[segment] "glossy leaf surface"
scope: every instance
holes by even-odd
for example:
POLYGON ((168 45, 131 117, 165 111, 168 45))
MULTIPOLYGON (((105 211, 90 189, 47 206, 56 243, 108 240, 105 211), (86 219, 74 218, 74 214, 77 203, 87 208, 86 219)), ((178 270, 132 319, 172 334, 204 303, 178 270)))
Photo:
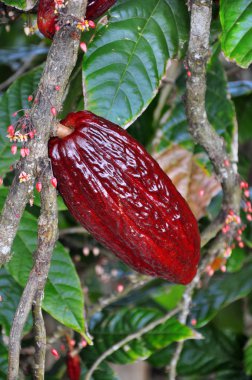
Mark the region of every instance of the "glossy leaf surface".
MULTIPOLYGON (((62 245, 58 242, 53 254, 49 276, 45 289, 45 297, 43 301, 43 309, 45 310, 61 323, 81 333, 84 333, 84 321, 83 312, 84 306, 83 295, 79 279, 68 253, 62 245)), ((25 212, 21 221, 17 235, 14 241, 13 248, 14 253, 11 261, 6 265, 9 272, 20 286, 24 287, 28 278, 32 265, 33 260, 32 255, 36 248, 37 244, 37 229, 36 218, 28 212, 25 212)), ((7 193, 7 189, 2 188, 0 192, 0 205, 2 205, 7 193)))
POLYGON ((224 275, 217 275, 211 279, 207 287, 200 289, 194 298, 192 312, 191 316, 197 320, 197 327, 203 326, 213 319, 220 309, 221 309, 233 302, 248 295, 252 290, 252 263, 249 263, 238 272, 232 273, 228 273, 224 275))
MULTIPOLYGON (((0 324, 4 330, 5 334, 9 336, 12 322, 15 312, 20 300, 22 293, 22 288, 5 269, 1 268, 0 271, 0 294, 1 298, 0 307, 0 324)), ((30 331, 32 324, 32 319, 30 314, 28 320, 25 326, 24 330, 24 334, 30 331)))
MULTIPOLYGON (((159 310, 148 308, 134 307, 133 309, 123 308, 115 312, 107 315, 105 313, 102 319, 92 327, 92 334, 94 337, 94 347, 88 347, 90 354, 95 351, 100 355, 105 351, 130 334, 137 331, 164 315, 159 310)), ((181 324, 173 317, 153 329, 137 339, 131 341, 121 348, 115 351, 108 359, 109 362, 121 364, 132 363, 139 359, 143 359, 148 357, 157 350, 167 346, 175 341, 191 339, 195 338, 195 332, 188 327, 181 324)))
POLYGON ((251 47, 252 33, 252 0, 220 0, 220 18, 222 26, 222 48, 226 57, 230 60, 234 60, 240 67, 247 68, 252 61, 252 51, 251 47))
POLYGON ((129 126, 144 110, 156 94, 162 77, 165 73, 168 60, 175 57, 180 57, 184 55, 188 37, 188 14, 185 2, 181 0, 138 0, 119 0, 109 13, 109 21, 107 25, 98 24, 94 39, 89 44, 87 53, 83 56, 83 76, 85 103, 85 109, 93 112, 124 127, 129 126))
POLYGON ((3 4, 4 2, 5 4, 16 8, 19 9, 27 11, 33 8, 35 5, 37 1, 38 0, 3 0, 3 4))
MULTIPOLYGON (((234 106, 229 97, 226 76, 224 70, 216 56, 213 56, 207 67, 206 107, 207 115, 210 122, 217 132, 224 137, 227 144, 230 148, 234 127, 234 106)), ((169 114, 168 118, 161 124, 160 128, 162 133, 156 148, 159 152, 172 143, 176 143, 190 150, 193 150, 195 146, 188 131, 188 125, 184 105, 181 99, 185 92, 185 87, 186 79, 184 75, 179 78, 177 82, 177 99, 174 107, 169 114)))

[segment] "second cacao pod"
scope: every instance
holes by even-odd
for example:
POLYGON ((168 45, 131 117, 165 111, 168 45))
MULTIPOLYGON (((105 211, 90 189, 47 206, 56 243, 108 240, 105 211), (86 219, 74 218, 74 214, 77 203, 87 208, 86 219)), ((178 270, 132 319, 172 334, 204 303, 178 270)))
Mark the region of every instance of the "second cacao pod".
POLYGON ((200 237, 196 220, 186 202, 177 190, 169 178, 162 170, 158 164, 136 140, 120 127, 87 111, 82 111, 75 113, 70 113, 61 123, 72 129, 72 133, 61 139, 57 137, 53 138, 49 141, 49 155, 51 159, 54 174, 58 181, 58 188, 68 208, 74 217, 100 242, 112 250, 121 260, 140 273, 163 278, 175 283, 188 284, 195 276, 200 256, 200 237))
MULTIPOLYGON (((55 33, 55 25, 57 20, 57 16, 55 13, 55 0, 40 0, 38 6, 37 21, 38 27, 41 33, 47 38, 52 39, 55 33)), ((88 0, 86 11, 86 16, 84 17, 88 20, 94 20, 102 15, 111 7, 115 4, 116 0, 88 0)))

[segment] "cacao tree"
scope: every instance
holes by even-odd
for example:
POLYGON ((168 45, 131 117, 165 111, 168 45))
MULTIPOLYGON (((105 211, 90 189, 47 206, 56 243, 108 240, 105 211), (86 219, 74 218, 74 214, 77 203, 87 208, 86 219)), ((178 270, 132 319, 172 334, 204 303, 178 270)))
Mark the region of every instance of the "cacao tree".
POLYGON ((251 34, 252 0, 102 0, 5 0, 0 2, 0 116, 0 284, 0 379, 31 379, 110 380, 122 378, 124 366, 144 361, 147 379, 249 379, 252 375, 252 338, 250 326, 252 298, 251 223, 252 219, 251 192, 251 133, 252 55, 251 34))

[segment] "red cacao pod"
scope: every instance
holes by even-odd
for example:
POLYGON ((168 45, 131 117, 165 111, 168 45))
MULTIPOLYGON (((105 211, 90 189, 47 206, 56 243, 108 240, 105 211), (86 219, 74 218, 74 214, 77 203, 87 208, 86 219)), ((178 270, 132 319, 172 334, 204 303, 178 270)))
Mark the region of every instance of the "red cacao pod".
POLYGON ((56 18, 57 18, 54 12, 55 8, 55 5, 54 0, 40 0, 38 6, 37 20, 38 28, 42 34, 46 37, 50 39, 52 39, 55 33, 55 28, 56 18))
MULTIPOLYGON (((55 25, 57 20, 57 16, 54 11, 55 11, 55 0, 40 0, 38 7, 37 20, 38 28, 43 35, 48 38, 52 39, 55 33, 55 25)), ((115 4, 116 0, 88 0, 86 12, 86 19, 93 20, 99 17, 107 11, 111 7, 115 4)))
POLYGON ((79 354, 72 357, 70 354, 68 354, 67 359, 66 366, 67 364, 67 373, 70 380, 79 380, 80 378, 81 370, 81 366, 79 354))
POLYGON ((116 0, 89 0, 87 5, 86 14, 85 18, 89 20, 93 20, 101 16, 110 8, 115 4, 116 0))
POLYGON ((196 220, 186 202, 169 179, 156 162, 139 143, 120 127, 87 111, 71 113, 60 123, 73 129, 71 134, 61 139, 57 137, 49 140, 49 155, 51 159, 54 174, 58 181, 58 188, 67 206, 72 214, 96 239, 109 248, 123 261, 137 271, 144 274, 160 277, 176 283, 188 284, 195 276, 200 256, 200 238, 196 220))

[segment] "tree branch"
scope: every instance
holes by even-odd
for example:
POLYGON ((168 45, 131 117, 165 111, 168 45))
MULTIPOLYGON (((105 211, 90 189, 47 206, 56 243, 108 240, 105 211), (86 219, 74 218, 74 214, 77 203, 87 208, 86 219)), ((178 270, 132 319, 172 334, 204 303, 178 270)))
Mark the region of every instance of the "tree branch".
MULTIPOLYGON (((33 126, 36 131, 36 138, 27 143, 30 150, 29 157, 21 160, 4 206, 0 220, 0 266, 10 260, 11 256, 11 247, 17 232, 18 226, 27 202, 29 198, 29 193, 33 192, 33 185, 34 181, 40 174, 38 167, 38 163, 42 160, 48 158, 48 152, 47 143, 55 120, 50 108, 55 107, 58 113, 60 111, 64 93, 71 73, 76 63, 79 45, 80 36, 80 32, 72 27, 68 25, 63 27, 56 34, 53 42, 49 51, 45 67, 36 96, 36 101, 29 112, 29 117, 33 126), (30 175, 30 181, 20 183, 19 176, 22 171, 30 175), (58 85, 59 91, 54 87, 58 85)), ((68 5, 68 13, 78 18, 84 17, 83 16, 87 0, 71 0, 68 5)))
MULTIPOLYGON (((48 276, 51 258, 54 246, 57 239, 57 225, 58 221, 57 216, 57 204, 56 191, 52 186, 49 179, 44 176, 42 181, 41 204, 42 204, 41 213, 38 223, 38 247, 35 256, 35 262, 23 293, 18 307, 15 314, 10 335, 9 352, 9 363, 8 380, 18 380, 19 362, 20 344, 23 328, 32 306, 33 302, 38 300, 38 298, 34 299, 37 293, 41 300, 43 294, 43 290, 48 276)), ((34 307, 40 307, 40 303, 34 307)), ((48 178, 48 169, 46 173, 48 178)), ((39 344, 44 342, 38 342, 39 344)))
MULTIPOLYGON (((187 56, 187 72, 188 76, 186 94, 186 109, 189 126, 189 130, 196 143, 200 144, 206 151, 213 165, 216 174, 222 186, 223 192, 223 197, 222 208, 216 219, 203 231, 201 239, 201 246, 205 246, 212 239, 211 244, 207 251, 207 254, 202 261, 196 276, 190 285, 188 285, 184 294, 182 311, 179 318, 181 323, 186 323, 190 310, 191 303, 194 291, 205 271, 206 267, 211 261, 216 256, 223 253, 226 247, 229 247, 235 236, 238 224, 234 222, 230 224, 230 229, 228 233, 224 234, 220 232, 223 225, 230 210, 236 215, 239 215, 241 191, 240 190, 236 164, 231 164, 231 160, 227 152, 224 141, 215 131, 210 124, 207 118, 205 103, 206 83, 206 65, 209 54, 209 40, 212 9, 212 0, 191 0, 191 22, 189 46, 187 56)), ((183 347, 184 342, 182 341, 177 344, 175 352, 170 364, 169 373, 169 380, 176 380, 176 369, 183 347)), ((232 157, 237 156, 237 144, 233 145, 232 157)))
MULTIPOLYGON (((11 257, 11 247, 17 231, 19 223, 27 202, 33 192, 34 180, 39 177, 42 183, 41 202, 41 212, 38 223, 38 246, 35 256, 35 262, 15 314, 10 335, 8 380, 18 380, 20 345, 23 328, 33 303, 36 346, 35 371, 35 379, 44 379, 45 334, 41 309, 44 288, 48 275, 52 253, 57 237, 57 196, 56 191, 50 182, 51 172, 51 167, 48 157, 48 143, 55 117, 51 109, 53 107, 59 112, 62 104, 64 92, 69 80, 70 75, 76 63, 80 38, 80 32, 67 22, 56 34, 50 49, 45 67, 32 109, 26 112, 31 124, 36 131, 36 138, 28 142, 30 153, 28 158, 22 159, 18 165, 17 171, 8 196, 3 209, 0 221, 0 265, 6 263, 11 257), (29 175, 30 179, 24 182, 20 182, 19 177, 22 171, 29 175)), ((69 15, 79 18, 83 18, 87 0, 70 0, 67 11, 69 15)))
POLYGON ((34 298, 32 310, 33 312, 33 321, 34 337, 35 343, 34 376, 35 380, 44 380, 45 365, 46 345, 46 332, 42 312, 43 290, 38 290, 34 298))
POLYGON ((107 298, 105 297, 100 299, 97 304, 95 304, 89 308, 90 314, 89 312, 91 318, 95 313, 99 312, 111 304, 117 302, 122 298, 123 298, 128 295, 128 294, 134 290, 138 289, 145 286, 153 281, 153 277, 141 276, 136 276, 138 277, 134 278, 134 282, 132 282, 126 286, 126 287, 122 293, 115 293, 111 295, 111 296, 107 298))

